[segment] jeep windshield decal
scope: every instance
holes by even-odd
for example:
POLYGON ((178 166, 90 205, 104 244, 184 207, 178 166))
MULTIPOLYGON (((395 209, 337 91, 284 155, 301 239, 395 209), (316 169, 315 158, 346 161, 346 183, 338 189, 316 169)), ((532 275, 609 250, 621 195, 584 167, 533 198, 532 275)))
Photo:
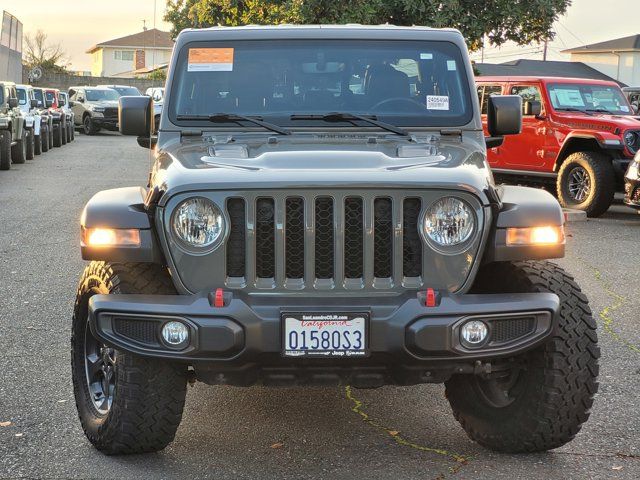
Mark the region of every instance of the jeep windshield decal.
MULTIPOLYGON (((460 48, 453 43, 440 41, 323 40, 280 40, 209 42, 190 42, 178 51, 168 106, 169 119, 177 125, 184 126, 209 122, 213 111, 262 119, 278 126, 318 128, 318 118, 334 112, 347 112, 340 121, 325 121, 322 127, 356 128, 365 122, 404 136, 401 127, 459 127, 468 124, 473 117, 467 68, 460 48), (233 55, 219 53, 230 51, 233 55)), ((229 119, 227 127, 237 126, 237 121, 229 119)))
POLYGON ((552 106, 555 110, 560 111, 591 113, 602 113, 616 115, 632 115, 632 110, 621 90, 617 87, 609 85, 589 84, 579 84, 561 83, 548 85, 548 91, 552 106))

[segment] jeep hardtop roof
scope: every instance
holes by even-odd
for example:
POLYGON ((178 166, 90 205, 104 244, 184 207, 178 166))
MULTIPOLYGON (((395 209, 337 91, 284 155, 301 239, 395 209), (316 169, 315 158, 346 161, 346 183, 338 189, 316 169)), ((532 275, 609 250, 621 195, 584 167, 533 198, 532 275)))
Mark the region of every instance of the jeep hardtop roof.
POLYGON ((517 82, 533 82, 561 84, 581 84, 596 85, 619 86, 617 82, 598 79, 572 78, 558 77, 545 77, 523 76, 483 76, 479 77, 476 77, 476 83, 494 83, 517 82))
POLYGON ((466 47, 462 34, 457 30, 452 28, 438 29, 421 26, 397 26, 388 24, 380 25, 363 25, 357 24, 335 25, 286 25, 249 25, 237 27, 225 27, 219 26, 202 29, 185 29, 178 36, 175 47, 176 51, 186 43, 196 41, 220 40, 279 39, 340 39, 403 40, 436 40, 447 41, 466 47))

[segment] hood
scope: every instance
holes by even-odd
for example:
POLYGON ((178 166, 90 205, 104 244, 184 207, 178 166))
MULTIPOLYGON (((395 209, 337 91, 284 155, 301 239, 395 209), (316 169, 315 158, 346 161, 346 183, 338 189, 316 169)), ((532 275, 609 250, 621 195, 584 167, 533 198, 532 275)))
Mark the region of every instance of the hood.
POLYGON ((89 104, 96 107, 114 108, 118 108, 118 101, 112 101, 102 100, 104 101, 86 102, 89 104))
POLYGON ((481 132, 473 137, 460 141, 436 139, 422 143, 386 139, 372 143, 370 138, 365 137, 348 141, 334 141, 324 138, 321 144, 319 135, 298 136, 275 143, 265 142, 255 143, 238 141, 217 143, 200 140, 173 141, 160 150, 152 172, 151 186, 158 186, 164 193, 160 205, 174 194, 191 191, 214 190, 281 189, 293 188, 312 189, 337 189, 430 188, 464 190, 475 194, 486 204, 485 190, 493 183, 486 159, 481 132))
POLYGON ((600 127, 604 130, 613 132, 617 129, 625 130, 631 128, 640 129, 640 117, 629 115, 619 115, 603 114, 594 112, 593 115, 577 114, 571 113, 562 115, 562 120, 574 128, 596 129, 600 127))

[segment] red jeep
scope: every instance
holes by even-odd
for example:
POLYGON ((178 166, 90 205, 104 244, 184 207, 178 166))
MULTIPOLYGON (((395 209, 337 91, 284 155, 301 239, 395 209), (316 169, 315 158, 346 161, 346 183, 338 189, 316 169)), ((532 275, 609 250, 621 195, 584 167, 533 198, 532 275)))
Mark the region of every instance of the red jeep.
POLYGON ((505 138, 501 146, 488 149, 488 159, 494 174, 504 180, 544 184, 555 183, 558 198, 562 206, 584 210, 591 218, 603 214, 611 204, 616 190, 622 190, 624 173, 640 144, 640 121, 619 86, 614 82, 596 80, 561 78, 502 77, 478 77, 476 81, 485 129, 488 98, 492 95, 517 94, 523 98, 523 134, 505 138))

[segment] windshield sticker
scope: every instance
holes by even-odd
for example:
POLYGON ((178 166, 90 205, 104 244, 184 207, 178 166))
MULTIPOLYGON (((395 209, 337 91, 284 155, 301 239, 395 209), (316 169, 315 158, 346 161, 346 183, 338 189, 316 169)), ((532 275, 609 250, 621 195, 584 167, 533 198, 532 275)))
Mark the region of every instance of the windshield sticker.
POLYGON ((581 94, 579 90, 575 89, 556 89, 555 92, 557 100, 561 106, 566 107, 584 107, 585 105, 581 94))
POLYGON ((433 59, 433 54, 431 53, 420 53, 420 59, 423 60, 429 60, 433 59))
POLYGON ((630 110, 628 106, 624 105, 623 105, 619 107, 622 112, 628 113, 630 110))
POLYGON ((221 71, 233 71, 233 66, 234 48, 190 48, 188 58, 188 72, 208 71, 212 72, 221 71))
POLYGON ((426 103, 427 109, 432 110, 440 110, 449 111, 449 96, 438 96, 428 95, 426 98, 426 103))
POLYGON ((457 70, 456 61, 454 60, 448 60, 447 63, 447 67, 448 71, 455 71, 457 70))

